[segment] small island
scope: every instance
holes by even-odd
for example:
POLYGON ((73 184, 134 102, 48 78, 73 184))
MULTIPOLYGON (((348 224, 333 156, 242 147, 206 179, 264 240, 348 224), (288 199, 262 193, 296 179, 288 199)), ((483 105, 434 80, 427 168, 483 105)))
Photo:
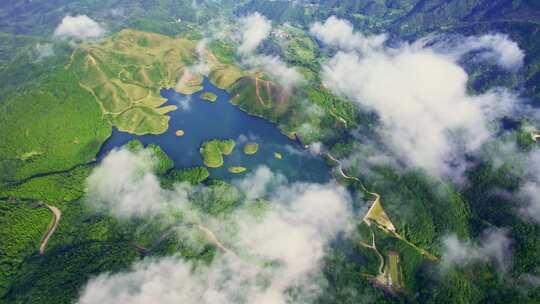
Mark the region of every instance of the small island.
POLYGON ((229 167, 228 170, 230 173, 237 174, 244 173, 247 169, 245 167, 239 166, 231 166, 233 167, 229 167))
POLYGON ((223 156, 231 154, 235 146, 235 141, 231 139, 225 140, 216 140, 205 141, 200 148, 200 152, 203 158, 204 166, 211 168, 218 168, 223 166, 224 161, 223 156))
POLYGON ((256 143, 251 142, 246 144, 245 145, 243 149, 244 153, 244 154, 249 155, 253 155, 257 153, 259 148, 259 145, 256 143))
POLYGON ((274 158, 280 160, 283 158, 281 153, 277 152, 274 152, 274 158))
POLYGON ((205 93, 201 94, 201 99, 211 102, 215 102, 217 99, 217 95, 213 94, 215 93, 207 92, 203 92, 205 93))
POLYGON ((181 137, 185 135, 185 132, 182 130, 177 130, 175 133, 175 134, 177 137, 181 137))

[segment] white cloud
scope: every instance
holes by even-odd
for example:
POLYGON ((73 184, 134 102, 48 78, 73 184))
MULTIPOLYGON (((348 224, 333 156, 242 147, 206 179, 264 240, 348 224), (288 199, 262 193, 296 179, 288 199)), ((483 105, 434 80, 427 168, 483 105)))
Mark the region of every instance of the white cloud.
POLYGON ((525 198, 527 205, 521 208, 521 213, 526 217, 540 223, 540 151, 536 150, 526 156, 524 162, 525 162, 526 174, 527 181, 520 190, 520 194, 525 198))
POLYGON ((87 180, 87 201, 98 210, 106 211, 119 218, 144 217, 155 216, 167 210, 173 206, 179 207, 187 202, 187 189, 179 185, 174 192, 161 189, 159 181, 152 171, 156 163, 151 153, 147 149, 135 153, 125 149, 111 151, 94 170, 87 180))
POLYGON ((191 108, 191 102, 192 100, 190 96, 184 98, 182 98, 177 101, 178 107, 181 111, 189 111, 191 108))
POLYGON ((465 266, 477 262, 494 261, 501 270, 506 270, 510 261, 510 250, 511 240, 508 236, 508 232, 504 229, 490 229, 485 231, 479 243, 473 243, 469 241, 461 241, 454 235, 446 237, 443 241, 443 256, 442 258, 443 266, 447 267, 452 265, 465 266))
MULTIPOLYGON (((433 47, 442 53, 446 53, 457 59, 470 52, 478 52, 481 59, 492 61, 496 62, 499 66, 509 70, 513 70, 523 66, 525 56, 518 44, 510 39, 507 35, 501 34, 486 34, 488 35, 466 37, 456 36, 445 39, 442 36, 442 40, 434 43, 433 47)), ((428 43, 434 38, 430 37, 424 41, 428 43)))
POLYGON ((54 51, 53 44, 51 43, 43 43, 45 44, 37 43, 35 47, 35 51, 39 60, 41 60, 48 57, 54 56, 54 51))
POLYGON ((322 143, 320 142, 316 142, 309 144, 308 148, 311 154, 315 156, 319 156, 324 151, 324 147, 322 143))
POLYGON ((465 165, 464 154, 475 150, 492 135, 488 125, 490 121, 512 111, 515 97, 503 89, 492 90, 485 94, 473 96, 468 94, 467 89, 468 74, 457 64, 456 59, 433 50, 418 43, 411 45, 405 44, 397 48, 382 47, 377 49, 364 49, 360 55, 357 51, 339 52, 323 66, 321 76, 324 84, 336 93, 356 102, 365 109, 375 111, 379 116, 383 124, 382 134, 396 153, 410 164, 424 169, 430 174, 437 176, 449 175, 458 178, 465 165))
POLYGON ((271 30, 272 26, 270 21, 265 17, 257 12, 240 19, 240 30, 242 38, 242 42, 238 49, 240 53, 249 53, 254 51, 258 46, 261 42, 267 38, 271 30))
POLYGON ((354 31, 352 24, 349 21, 331 16, 324 23, 316 22, 310 28, 310 33, 326 44, 348 51, 356 49, 361 50, 368 50, 380 47, 383 45, 387 38, 385 34, 371 36, 367 37, 360 33, 354 31))
POLYGON ((60 24, 55 28, 54 36, 64 38, 72 38, 80 40, 92 39, 99 38, 105 34, 105 29, 98 23, 85 15, 69 16, 69 15, 64 17, 60 24))
POLYGON ((207 43, 208 43, 207 39, 201 39, 203 40, 199 41, 196 47, 196 50, 198 58, 198 62, 194 65, 190 67, 193 72, 196 73, 203 75, 208 75, 210 71, 210 68, 205 60, 207 43))
POLYGON ((237 181, 232 182, 245 193, 247 200, 253 200, 259 198, 263 198, 273 191, 277 188, 283 186, 287 182, 286 177, 280 174, 276 174, 271 171, 268 167, 264 166, 259 166, 254 172, 247 174, 245 178, 236 180, 237 181))
POLYGON ((253 68, 263 69, 262 70, 273 78, 286 88, 290 88, 294 86, 303 80, 302 76, 295 68, 289 67, 277 56, 259 55, 249 56, 244 59, 242 63, 253 68))
MULTIPOLYGON (((129 271, 113 274, 102 274, 90 280, 83 289, 79 300, 79 304, 102 303, 206 303, 259 303, 278 304, 291 302, 291 294, 287 292, 290 288, 298 288, 300 292, 294 296, 297 303, 309 303, 319 295, 321 285, 324 281, 321 275, 321 265, 328 243, 342 231, 348 230, 353 217, 350 207, 350 199, 345 189, 336 185, 296 184, 289 186, 282 184, 269 198, 268 211, 256 217, 246 209, 238 209, 227 219, 206 219, 208 227, 233 253, 218 253, 209 265, 192 263, 180 257, 169 257, 157 259, 146 259, 133 265, 129 271)), ((245 180, 268 182, 273 174, 264 168, 245 180)), ((136 179, 120 172, 118 184, 125 184, 135 181, 135 185, 140 186, 136 179)), ((139 171, 123 165, 113 169, 124 169, 136 176, 140 175, 139 171)), ((121 158, 145 157, 136 154, 131 156, 122 155, 110 160, 126 163, 121 158)), ((125 205, 117 199, 117 191, 109 192, 113 202, 125 205)), ((147 171, 141 160, 130 159, 133 163, 147 171)), ((122 191, 136 194, 140 191, 132 186, 122 191)), ((261 190, 258 195, 270 195, 261 190)), ((103 165, 110 166, 111 162, 103 165)))

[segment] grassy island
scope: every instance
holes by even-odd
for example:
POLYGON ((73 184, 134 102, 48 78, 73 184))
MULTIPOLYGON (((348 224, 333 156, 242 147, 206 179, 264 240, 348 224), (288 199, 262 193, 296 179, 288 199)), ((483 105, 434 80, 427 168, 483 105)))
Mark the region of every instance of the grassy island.
POLYGON ((218 168, 224 165, 223 155, 229 155, 233 150, 235 146, 235 141, 231 139, 226 140, 212 140, 204 142, 201 147, 200 152, 203 158, 204 165, 211 168, 218 168))
POLYGON ((215 93, 208 92, 204 92, 201 96, 201 99, 206 100, 204 101, 215 102, 217 99, 217 95, 213 94, 215 93))
POLYGON ((274 152, 274 158, 280 160, 283 158, 282 154, 278 152, 274 152))
POLYGON ((244 173, 247 169, 245 167, 239 166, 231 166, 233 167, 229 167, 228 170, 230 173, 237 174, 244 173))
POLYGON ((244 146, 243 150, 246 155, 252 155, 257 153, 259 148, 259 145, 256 143, 248 143, 244 146))

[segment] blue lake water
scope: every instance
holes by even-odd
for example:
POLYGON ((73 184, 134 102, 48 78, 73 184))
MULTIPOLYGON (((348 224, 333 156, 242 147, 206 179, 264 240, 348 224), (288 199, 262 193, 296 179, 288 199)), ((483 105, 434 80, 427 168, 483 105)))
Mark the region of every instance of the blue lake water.
POLYGON ((168 130, 164 134, 138 136, 113 129, 112 135, 103 145, 97 159, 101 160, 111 150, 124 144, 136 138, 146 145, 151 143, 159 145, 174 161, 176 168, 184 168, 204 165, 199 150, 203 141, 214 139, 235 139, 237 144, 232 154, 224 157, 224 166, 216 169, 209 169, 211 177, 228 180, 237 178, 243 174, 232 174, 226 169, 230 166, 242 166, 248 168, 248 172, 252 171, 261 165, 267 166, 274 172, 281 173, 290 181, 326 182, 329 178, 329 168, 323 159, 312 155, 299 143, 290 139, 280 132, 276 125, 263 119, 247 114, 229 102, 230 97, 227 92, 212 85, 206 78, 203 83, 203 90, 192 95, 184 95, 172 90, 162 90, 161 95, 168 100, 166 105, 177 105, 178 109, 167 114, 171 117, 168 130), (242 148, 246 142, 255 142, 259 144, 259 151, 254 155, 245 155, 242 148), (211 92, 218 96, 217 102, 209 102, 201 99, 202 92, 211 92), (182 137, 177 137, 175 131, 184 130, 186 134, 182 137), (282 153, 283 159, 279 160, 274 157, 274 152, 282 153))

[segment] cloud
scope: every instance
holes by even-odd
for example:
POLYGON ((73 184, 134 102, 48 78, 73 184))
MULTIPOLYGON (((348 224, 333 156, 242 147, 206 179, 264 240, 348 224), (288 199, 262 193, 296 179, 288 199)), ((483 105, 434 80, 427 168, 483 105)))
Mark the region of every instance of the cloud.
POLYGON ((540 223, 540 151, 534 150, 525 157, 525 161, 526 174, 527 180, 520 190, 520 195, 525 198, 526 206, 520 208, 523 215, 528 218, 540 223))
POLYGON ((328 45, 340 48, 340 49, 350 51, 355 49, 362 50, 369 50, 380 47, 383 45, 387 38, 384 34, 367 37, 360 33, 354 31, 352 24, 349 21, 331 16, 324 23, 316 22, 310 28, 311 34, 324 43, 328 45))
POLYGON ((452 56, 457 60, 468 53, 474 52, 478 52, 479 58, 484 60, 491 61, 508 70, 514 70, 523 66, 525 55, 517 43, 511 40, 507 35, 501 34, 486 34, 488 35, 463 37, 461 36, 439 37, 430 37, 425 39, 424 43, 433 43, 432 47, 438 50, 439 52, 448 54, 452 56), (432 40, 438 39, 437 42, 432 40))
POLYGON ((191 100, 192 102, 191 96, 187 96, 189 97, 182 98, 177 101, 178 107, 181 111, 189 111, 191 108, 191 100))
POLYGON ((48 57, 54 56, 55 53, 54 52, 53 44, 51 43, 43 43, 45 44, 37 43, 35 47, 35 51, 37 56, 37 60, 41 60, 48 57))
POLYGON ((263 71, 278 82, 288 90, 303 80, 303 77, 295 68, 287 66, 279 56, 269 55, 255 55, 254 52, 260 43, 268 37, 272 28, 271 22, 265 17, 257 12, 240 19, 240 33, 242 37, 242 42, 237 51, 241 55, 242 59, 241 63, 248 68, 255 68, 263 71))
POLYGON ((249 53, 254 51, 258 46, 261 42, 267 38, 271 30, 272 26, 270 21, 265 17, 257 12, 240 19, 240 31, 242 38, 242 42, 238 49, 240 53, 249 53))
POLYGON ((67 38, 73 38, 79 40, 95 39, 103 36, 106 32, 104 28, 98 23, 85 15, 69 16, 69 15, 64 17, 60 24, 57 27, 54 32, 54 37, 67 38))
POLYGON ((325 149, 322 143, 320 142, 314 142, 310 144, 309 143, 308 149, 312 155, 317 156, 321 155, 322 153, 325 149))
POLYGON ((123 219, 138 217, 145 217, 156 216, 174 206, 180 207, 187 202, 187 190, 185 186, 179 185, 175 191, 167 191, 162 189, 158 179, 153 172, 156 162, 150 151, 145 149, 135 153, 125 149, 117 149, 111 151, 93 171, 87 180, 87 202, 98 211, 109 212, 114 216, 123 219))
POLYGON ((448 267, 453 265, 464 266, 477 262, 481 262, 494 261, 500 270, 506 270, 510 262, 510 258, 511 254, 510 250, 511 240, 508 235, 508 230, 497 228, 495 229, 490 229, 484 232, 479 243, 473 243, 469 241, 461 241, 454 235, 447 236, 443 241, 443 253, 442 262, 444 267, 448 267))
MULTIPOLYGON (((204 228, 215 236, 228 250, 217 254, 210 264, 196 264, 177 256, 161 258, 148 258, 134 264, 130 270, 114 274, 104 273, 90 280, 83 289, 78 302, 82 304, 99 303, 103 304, 114 303, 241 303, 310 303, 318 296, 324 283, 321 273, 321 264, 328 245, 341 231, 348 231, 353 218, 350 206, 350 198, 346 190, 335 184, 320 185, 299 183, 291 185, 279 182, 278 189, 272 194, 262 190, 256 196, 266 196, 269 202, 263 214, 256 216, 246 208, 237 209, 226 219, 216 219, 206 218, 204 228), (296 292, 290 293, 292 287, 296 292)), ((111 169, 123 169, 125 173, 118 171, 117 182, 106 178, 103 183, 111 182, 122 185, 133 183, 130 187, 121 186, 122 191, 108 191, 113 203, 125 206, 122 200, 117 200, 118 192, 132 198, 139 193, 140 180, 144 180, 144 172, 149 171, 147 155, 117 151, 102 167, 109 166, 114 162, 123 164, 111 169)), ((276 176, 263 167, 245 179, 253 184, 260 182, 267 183, 276 176)), ((146 198, 154 200, 154 196, 142 196, 140 200, 146 198)), ((92 179, 102 178, 103 174, 97 174, 92 179)), ((112 212, 118 209, 109 204, 112 212)))
POLYGON ((302 76, 295 68, 289 67, 277 56, 259 55, 255 55, 253 56, 249 56, 243 59, 242 63, 253 68, 263 69, 262 70, 273 78, 277 80, 280 84, 286 88, 290 88, 294 86, 303 80, 302 76))
MULTIPOLYGON (((518 146, 516 142, 517 136, 523 136, 516 132, 513 135, 491 143, 485 147, 484 159, 492 164, 492 171, 495 172, 502 169, 502 172, 506 172, 505 178, 514 180, 517 178, 521 181, 519 187, 516 191, 508 189, 508 187, 499 188, 495 188, 491 194, 497 195, 515 203, 514 208, 517 213, 521 216, 523 220, 540 223, 540 150, 536 149, 528 150, 518 146)), ((525 132, 524 136, 530 136, 530 132, 536 129, 530 125, 525 125, 517 132, 525 132)))
POLYGON ((208 43, 208 39, 201 39, 203 40, 199 41, 196 47, 197 57, 198 55, 198 60, 196 64, 190 67, 191 71, 202 75, 208 75, 210 71, 210 68, 207 63, 205 59, 206 53, 206 48, 208 43))
POLYGON ((404 44, 397 48, 382 47, 375 49, 363 49, 362 53, 355 51, 340 51, 322 67, 321 77, 324 85, 337 94, 354 101, 365 110, 376 112, 379 116, 383 126, 380 132, 394 152, 410 165, 422 167, 427 173, 436 176, 450 176, 459 179, 466 166, 465 155, 474 152, 487 140, 493 136, 488 124, 493 120, 508 114, 513 110, 516 97, 504 89, 494 89, 482 95, 469 95, 467 88, 468 76, 464 69, 457 64, 457 59, 440 53, 419 43, 410 45, 404 44))
POLYGON ((260 166, 253 172, 248 174, 245 178, 237 180, 233 182, 245 194, 248 201, 251 201, 259 198, 263 198, 274 191, 279 187, 283 186, 287 182, 286 177, 280 174, 276 174, 271 171, 268 167, 264 166, 260 166))

